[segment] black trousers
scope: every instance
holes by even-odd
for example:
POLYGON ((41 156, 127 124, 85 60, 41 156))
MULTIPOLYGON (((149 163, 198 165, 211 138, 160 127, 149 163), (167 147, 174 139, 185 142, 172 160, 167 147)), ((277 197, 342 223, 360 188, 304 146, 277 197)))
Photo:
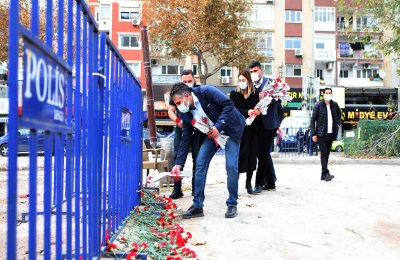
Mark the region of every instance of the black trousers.
POLYGON ((276 176, 275 175, 275 171, 271 155, 271 150, 273 143, 274 138, 276 135, 276 129, 270 130, 266 130, 262 125, 258 129, 258 152, 257 150, 258 165, 256 175, 256 186, 262 186, 265 184, 270 187, 275 187, 276 176))
POLYGON ((331 149, 332 143, 334 139, 334 135, 332 134, 327 134, 326 136, 322 137, 318 136, 317 139, 317 143, 318 143, 321 155, 320 157, 322 169, 321 175, 325 175, 329 174, 328 166, 328 162, 331 149))

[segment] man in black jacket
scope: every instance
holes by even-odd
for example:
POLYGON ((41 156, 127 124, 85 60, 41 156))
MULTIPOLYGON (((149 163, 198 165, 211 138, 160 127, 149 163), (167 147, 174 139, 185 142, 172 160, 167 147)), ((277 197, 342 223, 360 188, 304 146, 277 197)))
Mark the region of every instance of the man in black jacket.
POLYGON ((332 88, 324 88, 324 100, 317 103, 313 110, 313 112, 310 123, 311 136, 313 141, 318 143, 320 149, 321 155, 321 165, 322 167, 321 180, 330 181, 335 177, 329 173, 328 167, 328 163, 332 142, 336 139, 338 132, 339 125, 341 124, 341 110, 336 102, 332 101, 332 88))
MULTIPOLYGON (((261 115, 261 119, 257 120, 254 123, 258 124, 258 149, 257 153, 258 163, 254 193, 258 194, 262 192, 262 190, 275 190, 276 175, 271 155, 271 151, 276 132, 280 125, 281 120, 283 116, 283 110, 281 100, 274 98, 268 108, 266 115, 261 115)), ((260 95, 260 99, 264 97, 262 90, 268 83, 271 79, 264 76, 261 68, 261 64, 257 61, 253 61, 249 66, 249 70, 256 90, 256 93, 260 95)))

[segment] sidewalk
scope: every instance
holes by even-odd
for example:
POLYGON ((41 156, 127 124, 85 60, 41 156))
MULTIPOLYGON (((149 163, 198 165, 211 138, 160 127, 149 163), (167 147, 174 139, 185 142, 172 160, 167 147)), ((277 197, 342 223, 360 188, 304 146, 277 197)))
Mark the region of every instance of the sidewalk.
MULTIPOLYGON (((320 181, 320 165, 316 163, 303 163, 307 161, 318 161, 319 157, 295 159, 291 160, 274 158, 278 181, 276 191, 263 192, 259 195, 248 195, 244 187, 245 174, 241 174, 239 182, 239 195, 238 216, 233 219, 225 219, 224 214, 226 209, 225 202, 227 195, 224 156, 216 156, 211 163, 207 181, 204 217, 181 221, 186 230, 192 232, 194 240, 207 242, 202 246, 193 246, 200 259, 219 259, 223 260, 252 259, 400 259, 400 166, 380 165, 375 162, 361 163, 346 163, 346 158, 338 158, 330 167, 331 173, 336 176, 331 183, 320 181)), ((186 190, 182 199, 175 201, 185 211, 192 203, 191 190, 186 190)), ((191 166, 190 155, 186 165, 191 166)), ((187 187, 189 180, 185 180, 187 187)))

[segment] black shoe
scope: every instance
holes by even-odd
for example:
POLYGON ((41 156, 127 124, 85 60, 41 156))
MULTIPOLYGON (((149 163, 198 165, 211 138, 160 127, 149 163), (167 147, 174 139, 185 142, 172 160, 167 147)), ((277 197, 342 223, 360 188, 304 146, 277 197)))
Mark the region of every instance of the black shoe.
POLYGON ((169 196, 169 198, 174 199, 178 199, 184 196, 183 195, 183 194, 181 190, 173 190, 173 191, 169 196))
POLYGON ((269 185, 265 184, 264 186, 263 184, 262 190, 271 191, 275 191, 276 189, 275 185, 269 185))
POLYGON ((253 194, 254 192, 252 186, 250 182, 246 182, 246 189, 248 194, 253 194))
POLYGON ((335 176, 328 173, 328 174, 323 175, 321 176, 321 180, 327 181, 331 181, 335 176))
POLYGON ((254 194, 258 194, 262 192, 262 187, 260 186, 255 186, 255 189, 253 191, 254 194))
POLYGON ((225 214, 225 218, 233 218, 237 216, 237 207, 235 206, 228 206, 227 210, 225 214))
POLYGON ((184 219, 188 219, 198 217, 202 217, 204 216, 203 209, 202 207, 195 207, 192 205, 189 209, 182 214, 182 218, 184 219))

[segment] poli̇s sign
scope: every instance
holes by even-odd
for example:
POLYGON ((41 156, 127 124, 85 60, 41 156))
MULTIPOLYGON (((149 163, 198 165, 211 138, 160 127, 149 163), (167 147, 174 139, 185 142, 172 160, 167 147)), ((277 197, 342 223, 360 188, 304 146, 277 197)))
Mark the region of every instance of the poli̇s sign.
POLYGON ((54 54, 48 51, 43 46, 32 44, 29 40, 25 38, 24 45, 24 76, 22 92, 22 112, 21 121, 29 126, 46 125, 50 127, 65 127, 66 107, 66 85, 68 81, 69 73, 65 64, 61 61, 56 59, 54 54))

